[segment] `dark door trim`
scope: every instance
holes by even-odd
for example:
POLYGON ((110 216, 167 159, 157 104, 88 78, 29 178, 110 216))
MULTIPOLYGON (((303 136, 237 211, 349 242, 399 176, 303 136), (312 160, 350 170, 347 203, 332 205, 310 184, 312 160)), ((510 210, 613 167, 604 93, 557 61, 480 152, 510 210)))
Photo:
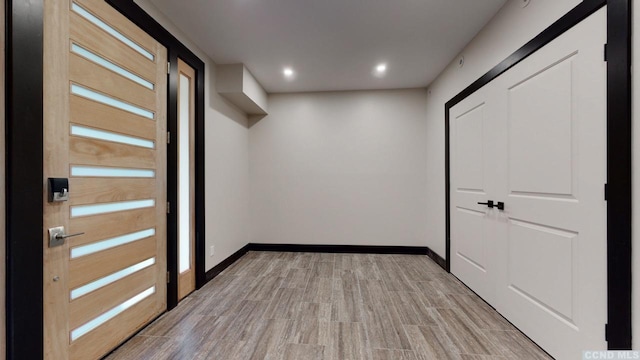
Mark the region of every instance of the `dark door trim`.
POLYGON ((607 341, 611 350, 631 349, 632 345, 632 129, 631 66, 632 0, 608 0, 607 77, 607 193, 607 252, 608 312, 607 341))
MULTIPOLYGON (((196 229, 195 252, 196 288, 200 288, 206 282, 205 259, 205 217, 204 158, 205 154, 204 149, 204 80, 205 66, 204 62, 140 7, 131 0, 105 0, 112 6, 167 48, 170 65, 168 100, 168 130, 173 134, 178 134, 178 57, 196 70, 195 97, 195 195, 196 229)), ((178 150, 177 141, 172 141, 168 146, 168 171, 167 178, 168 194, 167 198, 171 206, 170 212, 167 217, 167 269, 170 274, 170 280, 167 286, 167 306, 170 310, 178 304, 178 220, 177 215, 178 193, 178 150)))
POLYGON ((43 357, 43 216, 43 33, 43 20, 44 0, 8 0, 6 15, 6 102, 6 245, 6 309, 7 359, 37 359, 43 357))
POLYGON ((452 107, 514 66, 607 4, 607 22, 608 42, 606 50, 607 64, 607 181, 607 273, 608 283, 607 288, 608 310, 607 338, 609 349, 631 349, 632 294, 631 283, 632 266, 631 241, 631 151, 631 0, 585 0, 503 61, 451 99, 445 105, 445 155, 446 217, 446 269, 450 272, 450 185, 449 112, 452 107))

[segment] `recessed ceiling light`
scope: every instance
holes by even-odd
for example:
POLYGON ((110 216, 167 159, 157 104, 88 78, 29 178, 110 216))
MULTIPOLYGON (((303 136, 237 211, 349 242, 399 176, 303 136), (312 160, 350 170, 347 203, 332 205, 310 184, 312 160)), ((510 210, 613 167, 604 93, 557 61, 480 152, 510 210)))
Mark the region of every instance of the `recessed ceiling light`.
POLYGON ((288 68, 284 68, 283 73, 286 77, 292 77, 294 74, 294 72, 292 68, 286 67, 288 68))
POLYGON ((387 69, 387 64, 385 63, 379 63, 373 68, 372 73, 373 76, 378 78, 382 78, 386 75, 387 69))

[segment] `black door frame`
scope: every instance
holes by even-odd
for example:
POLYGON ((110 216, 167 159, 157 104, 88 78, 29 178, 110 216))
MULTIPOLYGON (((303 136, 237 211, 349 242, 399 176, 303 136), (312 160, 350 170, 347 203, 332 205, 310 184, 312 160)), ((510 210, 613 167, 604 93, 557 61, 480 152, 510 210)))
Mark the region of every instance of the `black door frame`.
MULTIPOLYGON (((42 201, 44 192, 43 165, 43 34, 44 0, 7 0, 6 5, 6 126, 6 242, 7 250, 6 273, 6 309, 7 359, 42 359, 44 352, 43 335, 43 243, 44 234, 42 201)), ((205 63, 131 0, 105 0, 168 49, 170 68, 168 87, 168 98, 167 125, 170 132, 177 135, 178 57, 196 70, 195 148, 196 288, 200 288, 206 282, 205 271, 204 157, 205 63)), ((168 145, 167 199, 171 205, 171 210, 167 217, 167 269, 171 275, 167 287, 167 310, 171 309, 177 305, 177 193, 177 140, 168 145)))
MULTIPOLYGON (((196 71, 195 124, 195 207, 196 227, 195 252, 196 290, 206 284, 205 257, 205 218, 204 155, 204 113, 205 65, 203 61, 140 7, 131 0, 104 0, 167 48, 170 65, 168 100, 168 130, 172 134, 178 134, 178 84, 179 80, 178 59, 182 60, 196 71)), ((167 307, 169 311, 178 304, 178 213, 177 209, 178 199, 178 141, 171 141, 168 148, 167 198, 171 206, 167 219, 167 268, 170 280, 167 286, 167 307)))
POLYGON ((6 309, 7 359, 42 359, 43 349, 43 205, 43 45, 43 0, 16 1, 8 0, 6 4, 6 90, 6 215, 6 309))
POLYGON ((503 61, 451 99, 445 105, 445 159, 446 213, 446 270, 450 272, 451 261, 450 256, 450 175, 449 114, 451 108, 592 14, 607 5, 607 45, 605 49, 605 55, 607 63, 607 184, 605 190, 607 205, 607 280, 608 322, 606 326, 606 338, 610 350, 618 350, 631 349, 632 343, 632 273, 631 232, 632 224, 631 209, 632 132, 631 103, 631 32, 632 0, 585 0, 503 61))

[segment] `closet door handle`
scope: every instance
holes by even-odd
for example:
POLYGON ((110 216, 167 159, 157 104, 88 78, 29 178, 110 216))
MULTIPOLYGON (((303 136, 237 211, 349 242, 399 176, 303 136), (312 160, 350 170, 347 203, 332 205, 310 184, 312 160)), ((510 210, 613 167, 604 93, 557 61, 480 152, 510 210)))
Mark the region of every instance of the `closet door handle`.
POLYGON ((497 205, 496 206, 499 210, 504 211, 505 207, 505 203, 503 202, 497 202, 497 205))
POLYGON ((476 204, 483 205, 487 205, 487 207, 492 208, 494 207, 494 202, 491 200, 486 201, 488 202, 479 202, 476 204))

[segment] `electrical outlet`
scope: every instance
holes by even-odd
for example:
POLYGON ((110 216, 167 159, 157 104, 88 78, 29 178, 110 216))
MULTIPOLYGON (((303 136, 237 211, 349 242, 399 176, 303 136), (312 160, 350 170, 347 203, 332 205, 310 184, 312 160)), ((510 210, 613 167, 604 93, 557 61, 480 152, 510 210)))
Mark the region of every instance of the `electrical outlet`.
POLYGON ((214 254, 214 246, 210 246, 210 256, 213 256, 214 254))

